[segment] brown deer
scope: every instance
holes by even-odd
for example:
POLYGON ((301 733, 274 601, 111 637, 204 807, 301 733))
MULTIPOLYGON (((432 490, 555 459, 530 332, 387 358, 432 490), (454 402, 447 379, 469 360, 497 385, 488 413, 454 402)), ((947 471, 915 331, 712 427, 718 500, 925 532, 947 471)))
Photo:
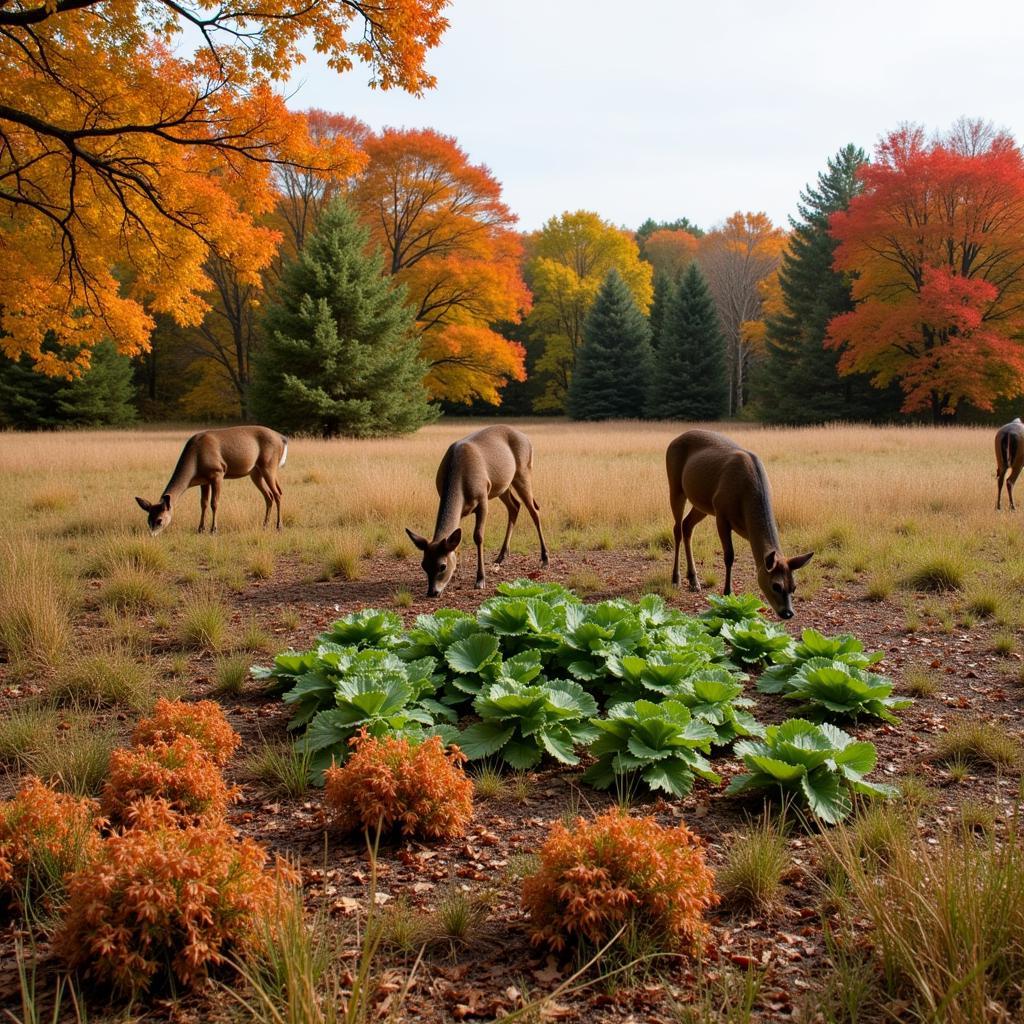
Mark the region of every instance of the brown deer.
POLYGON ((496 560, 499 565, 506 556, 522 500, 537 529, 543 566, 548 563, 548 554, 539 517, 539 506, 532 494, 532 446, 525 434, 509 426, 497 425, 484 428, 452 444, 442 459, 435 479, 440 501, 433 538, 429 540, 406 528, 406 532, 415 546, 423 552, 422 567, 427 577, 427 597, 439 596, 453 577, 457 564, 457 550, 462 540, 461 519, 475 512, 474 540, 477 553, 476 589, 484 587, 483 543, 488 501, 498 497, 508 510, 508 521, 503 543, 496 560))
POLYGON ((733 530, 749 542, 755 559, 759 588, 781 619, 793 618, 791 597, 795 590, 793 572, 810 562, 813 552, 787 559, 783 554, 772 507, 770 486, 762 463, 758 457, 722 435, 707 430, 690 430, 675 438, 667 449, 666 461, 674 526, 675 549, 672 582, 680 583, 679 560, 680 539, 684 542, 687 562, 687 579, 691 590, 700 591, 691 549, 691 536, 695 525, 709 515, 715 516, 724 557, 726 571, 724 593, 731 594, 734 554, 732 535, 733 530), (687 500, 692 504, 689 513, 683 518, 687 500))
POLYGON ((211 533, 216 533, 216 517, 222 480, 249 476, 265 499, 266 509, 263 526, 268 524, 272 505, 276 505, 277 529, 281 528, 281 489, 276 473, 286 463, 288 439, 277 432, 263 426, 238 426, 199 432, 187 440, 171 477, 159 502, 151 503, 140 497, 134 499, 148 515, 148 523, 151 534, 156 535, 170 523, 179 496, 188 488, 199 485, 201 492, 201 515, 197 532, 204 532, 207 507, 212 507, 211 533))
POLYGON ((1005 478, 1007 494, 1011 511, 1016 511, 1013 495, 1013 486, 1024 467, 1024 424, 1018 417, 997 431, 995 442, 997 469, 997 496, 996 511, 1000 510, 1003 484, 1005 478), (1011 474, 1006 478, 1007 471, 1011 474))

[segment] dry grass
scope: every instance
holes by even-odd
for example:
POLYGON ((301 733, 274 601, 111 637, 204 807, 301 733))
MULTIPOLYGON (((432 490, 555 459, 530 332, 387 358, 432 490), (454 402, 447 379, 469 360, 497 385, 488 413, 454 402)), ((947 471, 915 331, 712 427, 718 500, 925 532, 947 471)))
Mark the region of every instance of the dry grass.
POLYGON ((49 701, 56 703, 93 704, 104 706, 119 706, 135 712, 145 712, 151 708, 157 696, 152 672, 128 651, 119 647, 109 647, 93 653, 77 656, 60 669, 57 675, 45 688, 45 694, 49 701))

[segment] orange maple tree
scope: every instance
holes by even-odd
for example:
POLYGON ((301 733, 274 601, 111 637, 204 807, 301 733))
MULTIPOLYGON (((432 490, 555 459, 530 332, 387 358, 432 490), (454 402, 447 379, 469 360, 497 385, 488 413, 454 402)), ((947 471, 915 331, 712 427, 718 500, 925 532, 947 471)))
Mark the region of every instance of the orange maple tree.
POLYGON ((648 236, 643 245, 643 256, 653 266, 656 273, 663 273, 674 279, 693 261, 697 253, 699 241, 697 237, 689 232, 681 229, 659 229, 648 236))
POLYGON ((831 320, 825 344, 841 349, 840 372, 869 372, 878 387, 897 381, 904 392, 904 412, 929 411, 935 421, 954 412, 962 400, 989 411, 995 399, 1024 393, 1024 155, 1012 139, 980 122, 964 121, 945 137, 928 140, 920 127, 902 127, 880 142, 874 160, 859 172, 864 188, 845 211, 832 215, 829 229, 838 242, 834 267, 854 273, 852 292, 856 308, 831 320))
POLYGON ((500 335, 490 326, 498 321, 519 322, 532 301, 520 272, 522 249, 518 234, 513 229, 516 219, 501 198, 501 185, 485 166, 472 164, 454 139, 431 130, 385 130, 365 143, 368 164, 353 189, 352 199, 371 233, 371 241, 383 248, 389 272, 405 285, 422 335, 422 354, 430 368, 425 382, 432 396, 461 403, 478 399, 500 405, 500 388, 511 379, 525 379, 523 346, 500 335))
MULTIPOLYGON (((358 60, 371 66, 375 85, 420 92, 434 83, 423 67, 427 50, 437 44, 447 24, 441 13, 448 0, 391 0, 387 5, 343 0, 312 3, 270 0, 212 5, 199 0, 18 0, 0 7, 0 237, 6 268, 0 279, 0 346, 12 358, 26 352, 43 372, 74 374, 88 367, 91 347, 107 336, 129 355, 146 350, 156 314, 167 313, 182 326, 200 323, 209 306, 204 294, 214 288, 204 266, 212 255, 230 262, 242 281, 255 283, 275 252, 277 234, 258 220, 275 205, 272 169, 283 161, 309 167, 313 156, 306 117, 290 112, 274 87, 302 58, 299 45, 309 35, 334 69, 345 72, 358 60), (175 50, 185 27, 199 36, 202 46, 189 57, 175 50), (352 34, 353 23, 363 23, 364 33, 352 34), (42 347, 49 338, 65 348, 42 347)), ((339 138, 335 158, 354 159, 353 143, 339 138)))

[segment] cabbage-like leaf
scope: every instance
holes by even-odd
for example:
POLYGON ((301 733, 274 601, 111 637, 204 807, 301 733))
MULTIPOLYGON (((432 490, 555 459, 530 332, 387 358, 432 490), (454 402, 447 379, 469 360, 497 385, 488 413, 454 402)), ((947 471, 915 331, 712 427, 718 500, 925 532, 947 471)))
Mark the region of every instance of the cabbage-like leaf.
POLYGON ((320 636, 320 641, 348 645, 355 645, 362 648, 391 646, 396 643, 402 631, 402 622, 398 615, 390 611, 374 609, 366 609, 350 614, 335 622, 320 636))

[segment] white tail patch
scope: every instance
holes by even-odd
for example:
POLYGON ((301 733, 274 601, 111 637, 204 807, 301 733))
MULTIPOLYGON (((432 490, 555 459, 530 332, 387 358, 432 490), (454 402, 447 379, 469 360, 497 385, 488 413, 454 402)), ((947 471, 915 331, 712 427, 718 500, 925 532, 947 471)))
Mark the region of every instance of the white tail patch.
POLYGON ((285 439, 283 453, 279 464, 279 468, 284 466, 286 462, 288 453, 288 443, 285 439))

